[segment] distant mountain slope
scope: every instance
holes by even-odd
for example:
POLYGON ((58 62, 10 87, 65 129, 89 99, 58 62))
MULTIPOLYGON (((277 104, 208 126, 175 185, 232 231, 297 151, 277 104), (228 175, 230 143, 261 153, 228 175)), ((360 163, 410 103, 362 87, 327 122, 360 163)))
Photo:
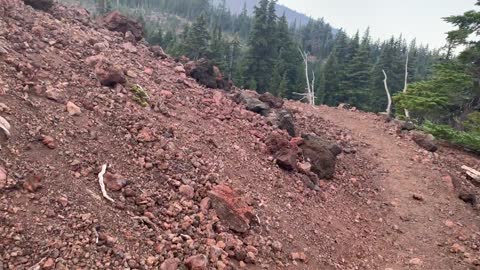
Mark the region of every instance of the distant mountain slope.
MULTIPOLYGON (((289 23, 293 23, 296 21, 298 25, 304 25, 311 19, 307 15, 300 13, 285 6, 277 4, 277 14, 280 16, 285 14, 289 23)), ((246 2, 247 9, 249 14, 253 14, 254 8, 260 0, 226 0, 226 5, 229 10, 235 14, 239 14, 242 10, 246 2)), ((214 3, 220 4, 221 0, 214 0, 214 3)))

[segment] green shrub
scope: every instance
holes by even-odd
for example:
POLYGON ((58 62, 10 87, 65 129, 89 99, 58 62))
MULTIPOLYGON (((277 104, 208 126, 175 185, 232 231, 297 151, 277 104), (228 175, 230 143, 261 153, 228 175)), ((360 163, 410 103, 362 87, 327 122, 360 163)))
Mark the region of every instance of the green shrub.
POLYGON ((137 102, 139 104, 144 107, 147 107, 149 104, 148 99, 149 101, 149 97, 146 91, 139 85, 137 84, 132 86, 131 91, 133 94, 133 100, 137 102))
POLYGON ((469 114, 467 120, 466 120, 463 122, 464 126, 467 131, 476 133, 480 134, 480 112, 476 112, 469 114))
POLYGON ((455 145, 461 146, 467 149, 472 150, 476 152, 480 152, 480 132, 468 131, 458 131, 447 125, 437 125, 430 122, 426 122, 423 127, 423 130, 431 134, 437 138, 445 140, 455 145))

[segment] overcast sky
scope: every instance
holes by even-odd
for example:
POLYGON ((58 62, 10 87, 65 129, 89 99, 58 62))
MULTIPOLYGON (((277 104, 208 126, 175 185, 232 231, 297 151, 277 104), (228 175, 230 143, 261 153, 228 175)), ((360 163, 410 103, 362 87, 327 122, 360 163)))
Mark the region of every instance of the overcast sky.
POLYGON ((440 19, 447 16, 463 14, 465 11, 475 9, 476 0, 280 0, 278 2, 315 18, 324 17, 327 21, 336 27, 345 29, 350 34, 354 33, 359 29, 363 32, 369 25, 371 28, 371 33, 374 38, 387 38, 393 35, 398 35, 401 33, 409 39, 415 38, 422 43, 427 43, 437 48, 445 45, 445 33, 453 28, 449 24, 440 19))

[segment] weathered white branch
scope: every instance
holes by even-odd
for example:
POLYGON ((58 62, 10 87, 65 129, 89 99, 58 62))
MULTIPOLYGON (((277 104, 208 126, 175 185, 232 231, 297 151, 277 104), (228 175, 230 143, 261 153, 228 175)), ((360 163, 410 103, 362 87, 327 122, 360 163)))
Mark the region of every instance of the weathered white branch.
POLYGON ((385 78, 384 79, 384 84, 388 100, 388 102, 386 112, 388 115, 389 117, 391 114, 392 100, 389 89, 388 88, 388 77, 385 71, 386 70, 382 70, 383 73, 385 78))
MULTIPOLYGON (((403 93, 406 94, 408 89, 408 70, 409 56, 409 52, 407 51, 406 59, 405 70, 405 82, 404 86, 403 93)), ((404 110, 406 118, 410 118, 410 115, 408 109, 406 109, 404 110)))
POLYGON ((7 137, 8 139, 10 136, 10 131, 11 127, 8 121, 4 118, 0 116, 0 129, 2 129, 7 137))
POLYGON ((301 55, 305 65, 305 74, 307 85, 307 95, 306 95, 308 103, 311 105, 315 105, 315 100, 314 85, 315 77, 314 72, 312 72, 313 76, 312 84, 311 84, 309 76, 308 63, 308 58, 309 54, 306 52, 301 50, 300 47, 298 49, 301 55))
POLYGON ((27 269, 30 270, 40 270, 41 268, 41 266, 43 263, 47 258, 48 257, 45 257, 43 258, 37 263, 29 268, 27 269))
POLYGON ((312 71, 312 81, 311 88, 312 86, 311 90, 312 98, 311 104, 314 105, 315 105, 315 78, 316 80, 314 71, 312 71))
POLYGON ((99 240, 99 235, 97 230, 94 226, 93 230, 95 235, 95 243, 98 244, 99 240))
POLYGON ((114 199, 113 199, 108 195, 106 190, 105 188, 104 179, 104 175, 108 166, 109 165, 105 164, 102 167, 102 169, 98 176, 99 180, 99 182, 103 197, 112 202, 114 202, 114 199))
POLYGON ((466 174, 476 181, 479 182, 480 182, 480 172, 474 169, 467 166, 462 166, 462 169, 466 171, 466 174))

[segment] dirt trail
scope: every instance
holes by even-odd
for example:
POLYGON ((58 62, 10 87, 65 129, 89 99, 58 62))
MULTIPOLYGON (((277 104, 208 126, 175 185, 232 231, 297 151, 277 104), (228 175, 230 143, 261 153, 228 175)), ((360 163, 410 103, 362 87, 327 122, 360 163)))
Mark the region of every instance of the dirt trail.
POLYGON ((472 243, 477 241, 479 231, 477 226, 479 220, 476 212, 468 205, 457 199, 452 189, 452 184, 446 176, 447 168, 439 161, 425 162, 419 161, 415 157, 419 155, 419 148, 410 141, 395 139, 396 136, 384 128, 384 124, 380 122, 372 115, 326 107, 322 107, 317 110, 323 118, 334 123, 340 127, 351 130, 355 139, 372 146, 367 149, 367 153, 379 161, 386 173, 380 179, 381 192, 386 204, 391 205, 392 213, 387 217, 398 233, 387 236, 385 243, 390 242, 391 246, 377 247, 384 250, 378 250, 378 255, 393 258, 384 268, 401 269, 417 268, 426 269, 478 269, 470 263, 467 267, 466 262, 472 262, 478 251, 469 248, 477 249, 476 244, 472 243), (414 195, 421 197, 423 201, 413 198, 414 195))

